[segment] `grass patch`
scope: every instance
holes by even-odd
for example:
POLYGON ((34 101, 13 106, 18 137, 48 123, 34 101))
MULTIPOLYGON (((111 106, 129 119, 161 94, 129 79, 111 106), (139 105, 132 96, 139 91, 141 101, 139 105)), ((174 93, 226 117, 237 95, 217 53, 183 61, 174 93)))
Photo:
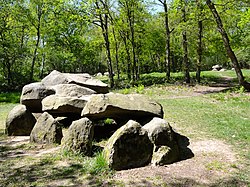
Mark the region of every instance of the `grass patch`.
POLYGON ((222 162, 217 161, 219 160, 216 160, 212 161, 206 164, 205 167, 209 170, 222 170, 226 171, 226 167, 224 163, 222 162))
MULTIPOLYGON (((173 84, 177 85, 185 83, 184 82, 184 74, 181 72, 171 73, 170 79, 168 80, 167 81, 166 74, 167 73, 152 72, 154 73, 144 74, 140 75, 140 79, 134 82, 128 80, 125 74, 120 76, 120 81, 119 79, 118 81, 116 76, 114 77, 115 85, 115 89, 124 89, 124 90, 120 92, 124 92, 126 94, 131 92, 131 90, 134 91, 134 89, 138 89, 138 87, 144 86, 146 87, 154 85, 168 85, 173 84)), ((235 71, 231 70, 228 70, 223 72, 217 71, 202 71, 201 74, 201 85, 215 84, 218 83, 225 82, 237 84, 238 82, 235 71), (232 81, 225 80, 225 76, 227 78, 232 78, 232 81)), ((242 71, 247 81, 250 81, 250 70, 243 69, 242 71)), ((196 72, 190 72, 191 82, 192 84, 196 84, 196 72)), ((98 77, 98 78, 106 83, 109 83, 107 75, 102 77, 98 77)))
POLYGON ((0 140, 4 139, 5 138, 7 137, 5 135, 4 137, 5 128, 5 124, 7 116, 9 112, 13 107, 17 105, 18 104, 8 103, 0 103, 0 140))
MULTIPOLYGON (((200 136, 199 130, 207 135, 205 136, 223 139, 228 141, 232 144, 239 146, 240 144, 241 148, 250 146, 249 141, 250 143, 250 115, 250 100, 249 96, 245 96, 237 95, 233 96, 228 93, 221 93, 217 94, 212 94, 207 96, 195 97, 184 98, 168 99, 159 99, 158 101, 162 104, 165 111, 165 118, 171 122, 177 123, 179 127, 190 132, 190 136, 200 136)), ((250 158, 248 152, 248 157, 250 158)))
MULTIPOLYGON (((0 180, 1 186, 68 186, 92 186, 89 184, 94 184, 97 186, 102 186, 103 182, 112 176, 112 172, 109 168, 102 154, 103 153, 98 153, 93 157, 85 157, 79 154, 74 154, 70 152, 62 152, 58 151, 51 154, 46 154, 42 156, 38 157, 34 156, 24 156, 26 157, 18 156, 9 158, 5 161, 1 162, 0 175, 0 180)), ((13 152, 18 152, 19 148, 10 150, 13 152)))

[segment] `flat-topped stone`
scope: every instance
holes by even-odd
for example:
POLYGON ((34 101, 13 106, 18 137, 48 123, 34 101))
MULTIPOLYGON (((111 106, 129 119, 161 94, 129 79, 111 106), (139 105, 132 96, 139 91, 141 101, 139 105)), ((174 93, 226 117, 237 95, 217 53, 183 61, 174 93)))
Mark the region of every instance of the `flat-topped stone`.
POLYGON ((76 84, 81 86, 86 87, 95 91, 98 93, 108 93, 108 85, 99 80, 95 79, 88 74, 86 73, 77 74, 69 73, 62 73, 58 71, 54 70, 50 73, 50 74, 43 78, 41 82, 45 85, 47 86, 51 86, 59 84, 76 84))
POLYGON ((126 95, 113 93, 109 93, 107 94, 100 94, 92 95, 89 100, 86 104, 82 112, 82 116, 91 118, 92 119, 103 119, 107 118, 120 119, 126 120, 127 119, 133 119, 135 120, 140 119, 144 119, 152 117, 158 117, 163 118, 163 111, 162 106, 158 103, 142 95, 136 94, 130 94, 126 95))
POLYGON ((56 95, 64 97, 81 97, 85 95, 89 95, 96 94, 97 92, 91 89, 74 84, 57 84, 59 85, 50 86, 50 89, 54 90, 55 94, 56 95))
POLYGON ((43 84, 40 82, 36 82, 24 86, 22 90, 22 92, 20 100, 21 104, 23 104, 32 112, 40 112, 42 111, 42 107, 41 100, 50 95, 55 94, 55 91, 52 89, 47 87, 43 84))
POLYGON ((42 100, 42 110, 45 111, 46 111, 52 114, 65 115, 65 116, 73 114, 81 115, 81 112, 89 99, 89 96, 75 97, 64 97, 57 95, 52 95, 47 97, 42 100))

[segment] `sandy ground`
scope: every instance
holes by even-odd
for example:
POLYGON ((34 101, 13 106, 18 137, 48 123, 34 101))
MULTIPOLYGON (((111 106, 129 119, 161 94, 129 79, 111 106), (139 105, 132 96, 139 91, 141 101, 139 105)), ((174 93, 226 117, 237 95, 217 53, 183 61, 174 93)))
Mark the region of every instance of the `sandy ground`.
MULTIPOLYGON (((117 172, 114 177, 115 179, 124 182, 128 186, 164 186, 164 184, 172 186, 206 186, 215 185, 221 182, 229 181, 232 176, 236 171, 237 165, 237 157, 232 150, 230 146, 221 141, 215 140, 201 140, 194 142, 190 142, 189 148, 191 149, 194 154, 194 157, 178 162, 165 166, 149 166, 145 167, 121 171, 117 172), (146 182, 149 178, 151 182, 146 182)), ((240 184, 240 186, 245 186, 244 184, 240 184)))
MULTIPOLYGON (((198 140, 194 141, 190 140, 190 145, 187 147, 193 152, 194 156, 191 158, 168 165, 164 166, 149 166, 121 171, 117 171, 112 178, 104 182, 102 186, 127 186, 198 186, 231 186, 226 183, 232 184, 233 176, 241 167, 238 163, 237 155, 233 152, 232 147, 224 142, 214 139, 208 140, 198 140)), ((41 157, 44 155, 58 151, 61 147, 44 147, 43 145, 39 145, 35 150, 24 150, 26 151, 16 149, 10 151, 2 152, 0 156, 0 162, 3 162, 14 157, 23 157, 28 156, 41 157)), ((20 146, 29 142, 29 137, 24 136, 20 137, 8 137, 8 139, 0 142, 0 146, 20 146)), ((53 186, 63 186, 64 180, 60 181, 54 181, 53 186)), ((236 181, 234 186, 247 186, 246 184, 236 181)), ((67 163, 58 162, 58 168, 62 165, 67 165, 67 163)), ((72 183, 68 186, 75 186, 72 183)))

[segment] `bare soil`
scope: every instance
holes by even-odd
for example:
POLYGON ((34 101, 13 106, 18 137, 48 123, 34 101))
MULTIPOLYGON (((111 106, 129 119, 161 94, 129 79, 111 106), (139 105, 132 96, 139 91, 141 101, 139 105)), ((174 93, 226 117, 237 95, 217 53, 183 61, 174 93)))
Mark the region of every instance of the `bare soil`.
MULTIPOLYGON (((198 140, 190 141, 190 145, 188 147, 193 152, 194 156, 191 158, 168 165, 164 166, 154 166, 152 165, 144 167, 120 171, 115 172, 114 176, 113 176, 102 183, 102 186, 144 186, 247 186, 247 184, 241 182, 237 179, 234 178, 235 174, 241 167, 237 155, 233 150, 231 146, 224 142, 214 139, 208 139, 204 140, 198 140)), ((16 157, 25 157, 29 156, 36 157, 41 157, 44 155, 57 152, 61 147, 47 147, 43 145, 39 145, 31 150, 27 149, 24 150, 20 149, 13 149, 2 152, 0 156, 0 163, 16 157)), ((29 137, 24 136, 22 137, 8 137, 8 139, 0 142, 1 146, 19 147, 29 143, 29 137)), ((54 181, 49 185, 55 186, 68 186, 69 182, 65 184, 65 180, 57 180, 59 181, 54 181)), ((64 160, 57 163, 58 167, 69 165, 64 160)), ((83 182, 82 184, 77 183, 77 186, 83 186, 83 182)), ((75 184, 71 182, 70 186, 75 184)))

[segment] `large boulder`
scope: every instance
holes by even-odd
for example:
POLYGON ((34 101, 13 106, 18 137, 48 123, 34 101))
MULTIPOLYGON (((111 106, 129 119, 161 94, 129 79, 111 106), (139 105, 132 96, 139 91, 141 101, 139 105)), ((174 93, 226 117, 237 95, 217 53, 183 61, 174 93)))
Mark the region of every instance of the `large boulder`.
POLYGON ((59 84, 57 85, 51 86, 50 88, 54 90, 56 95, 58 95, 64 97, 81 97, 85 95, 89 95, 96 94, 97 92, 88 88, 84 87, 74 84, 59 84))
POLYGON ((98 93, 108 93, 108 85, 99 80, 95 79, 94 79, 88 74, 78 74, 62 73, 55 70, 53 71, 43 79, 42 78, 42 83, 47 86, 51 86, 59 84, 76 84, 81 86, 86 87, 95 91, 98 93))
POLYGON ((172 145, 170 146, 161 146, 159 147, 155 146, 155 150, 154 150, 152 159, 151 163, 154 165, 163 165, 170 164, 179 160, 180 159, 180 155, 178 145, 176 142, 171 142, 172 145))
POLYGON ((92 95, 84 108, 82 112, 82 116, 91 118, 92 119, 104 119, 109 118, 127 120, 131 119, 138 120, 156 117, 163 118, 163 110, 161 105, 154 101, 142 95, 136 94, 131 94, 125 95, 121 94, 109 93, 107 94, 100 94, 92 95))
POLYGON ((178 144, 176 136, 176 134, 172 129, 168 122, 163 119, 155 117, 141 128, 147 131, 149 138, 154 145, 154 150, 153 157, 151 163, 155 165, 161 165, 170 164, 180 159, 180 153, 178 144))
POLYGON ((62 142, 62 149, 69 151, 74 151, 72 152, 80 153, 86 155, 91 155, 92 149, 92 144, 94 133, 94 127, 91 121, 87 118, 82 118, 82 119, 75 121, 72 124, 69 128, 67 134, 63 137, 62 142))
POLYGON ((51 115, 46 112, 44 112, 38 119, 30 135, 30 141, 33 142, 43 144, 52 144, 56 143, 60 144, 63 136, 62 131, 61 124, 58 123, 51 115))
POLYGON ((36 122, 36 120, 35 118, 29 110, 28 111, 25 105, 18 105, 14 107, 9 113, 6 120, 6 128, 5 130, 7 135, 11 136, 29 136, 36 122))
POLYGON ((168 122, 163 119, 155 117, 149 123, 145 124, 142 128, 148 132, 149 140, 150 138, 151 142, 157 146, 162 145, 169 145, 169 142, 173 142, 174 140, 174 132, 168 122))
POLYGON ((22 92, 20 100, 21 104, 23 104, 32 112, 40 112, 42 111, 42 107, 41 100, 50 95, 55 94, 55 92, 54 90, 47 87, 43 84, 40 82, 36 82, 24 86, 22 90, 22 92))
POLYGON ((79 98, 77 97, 64 97, 57 95, 50 95, 42 100, 42 110, 45 111, 46 111, 52 114, 59 115, 59 116, 62 115, 66 116, 74 114, 80 116, 81 114, 81 112, 86 104, 89 98, 89 96, 83 96, 79 98))
POLYGON ((140 167, 144 166, 150 163, 152 157, 153 149, 153 145, 149 139, 146 131, 142 130, 140 124, 134 121, 130 120, 123 126, 118 129, 110 138, 107 143, 104 149, 104 155, 109 165, 109 167, 118 170, 133 168, 140 167))

